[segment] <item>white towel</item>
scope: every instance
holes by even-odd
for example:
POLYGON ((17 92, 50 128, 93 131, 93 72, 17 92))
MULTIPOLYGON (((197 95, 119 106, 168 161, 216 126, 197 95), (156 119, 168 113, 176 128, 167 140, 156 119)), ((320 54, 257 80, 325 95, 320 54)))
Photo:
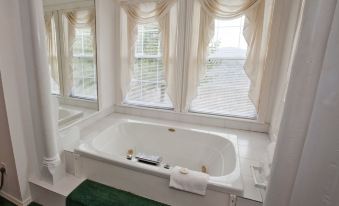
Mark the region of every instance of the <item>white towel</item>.
POLYGON ((207 184, 209 179, 209 175, 205 173, 189 170, 188 169, 177 166, 175 166, 172 170, 170 178, 170 184, 169 186, 177 189, 194 193, 201 195, 205 195, 206 193, 207 184))

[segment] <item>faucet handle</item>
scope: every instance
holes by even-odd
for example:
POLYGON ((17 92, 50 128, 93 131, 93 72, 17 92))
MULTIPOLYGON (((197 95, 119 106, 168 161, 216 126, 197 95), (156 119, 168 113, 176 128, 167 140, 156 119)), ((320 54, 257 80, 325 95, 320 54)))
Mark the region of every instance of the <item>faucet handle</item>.
POLYGON ((133 149, 129 149, 127 152, 127 158, 128 160, 132 160, 133 154, 134 153, 133 149))

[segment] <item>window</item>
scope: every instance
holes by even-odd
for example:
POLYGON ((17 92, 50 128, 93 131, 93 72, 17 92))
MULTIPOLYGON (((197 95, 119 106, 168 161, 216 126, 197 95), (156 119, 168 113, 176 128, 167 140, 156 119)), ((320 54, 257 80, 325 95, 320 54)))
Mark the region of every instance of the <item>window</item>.
POLYGON ((133 76, 130 85, 130 89, 125 100, 125 103, 145 106, 152 107, 171 108, 172 104, 168 96, 165 91, 166 87, 166 83, 164 77, 164 71, 162 62, 161 41, 161 37, 158 24, 156 23, 150 23, 146 24, 139 24, 137 27, 137 39, 135 44, 134 69, 133 76))
POLYGON ((244 63, 246 59, 246 55, 247 45, 243 36, 243 31, 244 17, 243 17, 232 20, 215 20, 215 30, 214 35, 209 45, 207 64, 206 72, 200 77, 200 82, 198 88, 198 92, 197 96, 191 103, 190 111, 194 112, 221 115, 250 118, 256 118, 256 111, 254 106, 248 96, 249 91, 250 81, 244 71, 244 63))
POLYGON ((73 57, 72 61, 73 77, 73 82, 74 86, 73 86, 71 94, 73 97, 77 97, 89 99, 96 99, 97 95, 96 85, 96 69, 95 58, 94 53, 95 55, 94 49, 92 45, 93 40, 91 34, 91 28, 77 28, 75 33, 75 41, 73 45, 73 57))
POLYGON ((51 89, 53 94, 59 95, 62 97, 69 97, 96 101, 97 97, 97 85, 96 62, 95 27, 95 15, 93 15, 95 10, 91 8, 82 8, 84 9, 70 10, 56 10, 45 15, 47 43, 48 47, 49 65, 51 73, 51 89))
POLYGON ((270 76, 265 67, 271 22, 272 2, 268 1, 237 0, 231 1, 227 0, 213 1, 215 0, 169 1, 121 1, 120 26, 120 49, 121 58, 119 103, 126 105, 133 105, 164 109, 172 109, 177 112, 188 113, 195 113, 251 119, 256 119, 265 116, 256 109, 262 109, 267 102, 267 91, 261 89, 268 86, 270 76))

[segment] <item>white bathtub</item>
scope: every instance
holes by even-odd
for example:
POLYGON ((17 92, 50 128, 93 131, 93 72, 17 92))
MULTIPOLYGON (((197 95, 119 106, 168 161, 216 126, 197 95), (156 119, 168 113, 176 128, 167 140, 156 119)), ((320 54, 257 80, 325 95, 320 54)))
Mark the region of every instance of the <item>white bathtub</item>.
MULTIPOLYGON (((233 135, 181 127, 174 127, 170 125, 160 124, 126 119, 122 119, 105 129, 92 139, 80 145, 75 152, 82 157, 93 160, 104 162, 109 165, 113 165, 116 169, 120 167, 125 169, 132 170, 134 175, 139 173, 165 179, 165 185, 162 186, 168 187, 169 180, 171 169, 164 168, 164 164, 168 164, 172 167, 176 165, 199 171, 205 166, 210 177, 208 184, 208 190, 216 191, 223 194, 230 194, 241 195, 243 192, 243 187, 240 172, 237 144, 237 137, 233 135), (131 160, 127 160, 126 156, 129 149, 133 149, 135 155, 138 152, 150 154, 160 155, 163 159, 162 163, 157 166, 149 165, 139 162, 135 159, 131 160), (169 131, 170 128, 176 131, 169 131)), ((110 172, 96 171, 93 169, 89 176, 94 175, 94 179, 98 178, 105 184, 104 178, 98 177, 101 172, 107 175, 110 172)), ((113 169, 111 178, 115 178, 113 169)), ((175 205, 181 205, 176 203, 166 202, 175 205)), ((146 196, 154 198, 151 194, 146 196)), ((121 187, 125 187, 122 182, 121 187)), ((128 190, 133 192, 133 188, 128 190)), ((97 171, 105 168, 96 169, 97 171)), ((91 166, 95 168, 100 166, 91 166)), ((127 176, 129 180, 131 176, 127 176)), ((110 181, 107 176, 106 179, 110 181)), ((210 193, 209 191, 206 196, 210 193)))

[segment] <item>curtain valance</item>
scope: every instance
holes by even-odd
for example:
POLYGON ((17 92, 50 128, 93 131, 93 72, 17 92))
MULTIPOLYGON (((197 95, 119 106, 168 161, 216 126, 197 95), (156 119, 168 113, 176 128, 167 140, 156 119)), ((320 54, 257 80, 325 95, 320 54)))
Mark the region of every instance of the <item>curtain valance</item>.
POLYGON ((64 14, 67 19, 69 24, 77 28, 81 28, 84 27, 89 28, 87 27, 94 28, 95 26, 95 9, 93 8, 89 9, 81 10, 77 10, 66 12, 64 14))
POLYGON ((237 17, 244 14, 246 12, 253 6, 261 0, 199 0, 202 8, 206 13, 213 17, 218 18, 228 19, 237 17))
POLYGON ((176 1, 177 0, 162 0, 158 2, 141 2, 143 3, 132 1, 127 1, 121 2, 121 6, 125 11, 128 16, 128 17, 132 19, 138 23, 148 23, 161 18, 168 13, 172 6, 176 1))

